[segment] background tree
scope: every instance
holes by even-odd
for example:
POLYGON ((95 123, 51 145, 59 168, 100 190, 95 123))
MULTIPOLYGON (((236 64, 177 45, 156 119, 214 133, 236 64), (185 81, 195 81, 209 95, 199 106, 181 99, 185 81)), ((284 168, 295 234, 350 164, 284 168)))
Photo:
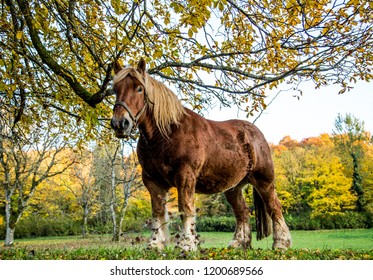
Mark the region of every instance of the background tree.
POLYGON ((342 155, 348 155, 344 158, 348 167, 348 176, 353 179, 351 188, 358 198, 356 202, 357 211, 362 212, 364 209, 364 189, 362 183, 361 166, 361 162, 363 158, 363 144, 370 142, 370 134, 364 130, 364 122, 362 122, 350 114, 346 114, 344 117, 339 114, 335 121, 335 129, 333 132, 335 142, 339 150, 342 155))
MULTIPOLYGON (((105 177, 106 179, 102 180, 100 184, 102 188, 103 184, 107 184, 101 194, 104 199, 109 210, 112 228, 113 241, 118 241, 123 229, 123 222, 128 209, 130 199, 139 188, 143 186, 141 179, 139 167, 136 157, 132 149, 128 149, 127 142, 116 140, 109 145, 105 145, 96 149, 96 157, 101 157, 96 160, 96 171, 100 178, 105 177)), ((105 207, 105 203, 101 206, 105 207)))
POLYGON ((76 157, 76 163, 72 165, 69 171, 67 178, 70 182, 65 182, 66 187, 72 192, 76 199, 82 211, 81 213, 82 235, 84 239, 88 233, 88 219, 92 209, 98 203, 97 199, 98 195, 98 183, 97 185, 93 176, 93 169, 92 160, 93 156, 91 152, 87 151, 81 151, 80 155, 76 157))
POLYGON ((361 167, 362 183, 364 191, 364 200, 363 202, 365 207, 364 208, 367 212, 373 214, 373 144, 372 141, 369 145, 364 145, 364 156, 362 160, 361 161, 361 167))
POLYGON ((308 206, 305 202, 304 197, 303 185, 299 181, 300 178, 305 166, 304 160, 306 151, 303 147, 300 147, 299 143, 289 137, 285 137, 280 141, 279 145, 273 147, 273 158, 275 166, 276 176, 276 190, 282 203, 285 213, 290 212, 299 214, 308 210, 308 206))
MULTIPOLYGON (((69 159, 63 156, 63 153, 70 143, 69 141, 63 139, 64 135, 59 130, 54 128, 47 120, 40 124, 36 127, 32 124, 26 128, 14 123, 12 117, 8 116, 0 119, 0 183, 1 191, 4 195, 4 208, 6 223, 6 231, 5 246, 13 245, 14 239, 14 233, 17 224, 27 208, 38 186, 46 179, 57 175, 63 173, 72 163, 69 159)), ((4 116, 7 113, 2 112, 4 116)))
POLYGON ((309 149, 305 157, 305 166, 308 166, 302 173, 302 177, 299 179, 301 183, 307 191, 308 196, 306 200, 311 210, 311 217, 322 217, 340 214, 355 208, 355 202, 358 198, 351 191, 351 179, 345 176, 344 172, 344 168, 340 159, 333 149, 334 149, 334 144, 328 135, 324 135, 319 143, 315 145, 313 145, 312 150, 309 149))
MULTIPOLYGON (((52 218, 57 219, 61 217, 67 217, 68 219, 75 220, 79 219, 79 215, 78 211, 79 207, 76 202, 76 198, 66 186, 66 174, 69 169, 64 172, 48 178, 42 182, 29 202, 29 206, 22 217, 27 217, 30 215, 40 218, 52 218)), ((61 157, 74 161, 75 157, 71 157, 72 151, 66 150, 61 157)), ((67 182, 74 184, 72 177, 67 182)))
POLYGON ((97 224, 103 227, 111 222, 110 202, 111 200, 111 178, 110 176, 111 172, 111 168, 109 162, 108 164, 106 153, 103 146, 100 142, 96 142, 96 144, 93 149, 93 163, 92 161, 93 169, 93 176, 95 179, 95 183, 97 187, 98 191, 98 201, 100 206, 96 215, 95 219, 97 224))
POLYGON ((231 207, 227 201, 224 195, 225 194, 215 194, 211 195, 197 194, 196 199, 196 201, 197 215, 201 217, 207 217, 228 216, 232 216, 233 218, 233 212, 231 207))
POLYGON ((123 227, 123 222, 129 206, 129 200, 138 189, 143 186, 141 175, 141 168, 138 161, 133 149, 132 150, 130 155, 126 155, 125 149, 127 144, 122 140, 120 143, 120 177, 116 179, 118 182, 122 192, 123 197, 119 207, 116 224, 118 225, 118 230, 116 230, 116 236, 114 236, 114 241, 119 241, 119 237, 121 236, 123 227))

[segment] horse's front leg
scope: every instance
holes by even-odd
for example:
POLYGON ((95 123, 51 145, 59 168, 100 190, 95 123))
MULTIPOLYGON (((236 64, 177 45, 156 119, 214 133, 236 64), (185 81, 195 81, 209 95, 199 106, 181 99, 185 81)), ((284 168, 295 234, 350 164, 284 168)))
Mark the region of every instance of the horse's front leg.
POLYGON ((152 248, 157 248, 162 250, 168 243, 169 239, 168 224, 168 216, 166 206, 166 201, 167 191, 159 186, 155 183, 145 176, 143 174, 143 181, 150 194, 151 198, 152 212, 151 231, 151 235, 148 246, 152 248))
POLYGON ((177 241, 177 246, 183 250, 188 251, 197 251, 199 243, 196 230, 196 222, 194 200, 196 180, 194 173, 189 166, 185 166, 185 167, 181 169, 179 174, 176 180, 178 191, 178 202, 179 210, 181 214, 182 224, 182 231, 177 241))

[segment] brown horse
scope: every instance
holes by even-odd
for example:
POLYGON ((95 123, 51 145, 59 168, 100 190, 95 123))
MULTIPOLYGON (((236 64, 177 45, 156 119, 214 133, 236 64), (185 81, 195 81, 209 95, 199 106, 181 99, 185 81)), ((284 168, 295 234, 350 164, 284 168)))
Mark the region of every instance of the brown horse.
POLYGON ((263 135, 256 126, 246 121, 234 120, 219 122, 208 120, 181 105, 175 94, 162 83, 152 78, 146 71, 145 61, 141 59, 136 68, 122 68, 118 62, 114 62, 114 90, 117 94, 111 126, 115 130, 116 136, 120 138, 129 136, 137 126, 140 132, 137 151, 142 170, 143 181, 151 196, 152 212, 152 233, 149 245, 153 247, 162 248, 168 243, 166 196, 170 188, 176 187, 178 192, 178 205, 183 225, 182 232, 177 242, 178 246, 185 250, 196 250, 198 245, 196 229, 194 198, 195 193, 211 194, 223 192, 233 208, 237 223, 233 239, 229 245, 233 247, 243 246, 251 248, 251 231, 249 223, 249 211, 242 193, 243 188, 250 183, 254 186, 255 213, 258 240, 270 235, 273 227, 274 248, 287 248, 291 246, 291 236, 282 214, 281 206, 274 187, 274 171, 270 149, 263 135))

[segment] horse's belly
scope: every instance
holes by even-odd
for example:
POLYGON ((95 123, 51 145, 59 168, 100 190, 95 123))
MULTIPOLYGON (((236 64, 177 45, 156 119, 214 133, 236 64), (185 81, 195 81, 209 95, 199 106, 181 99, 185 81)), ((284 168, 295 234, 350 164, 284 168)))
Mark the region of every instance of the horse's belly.
POLYGON ((197 177, 196 192, 201 193, 216 193, 224 191, 236 186, 247 176, 250 160, 241 147, 232 141, 232 148, 221 147, 216 149, 216 152, 211 153, 206 161, 197 177))
POLYGON ((211 194, 220 192, 225 191, 237 185, 246 177, 247 173, 245 169, 240 167, 232 169, 227 168, 219 170, 215 170, 215 172, 210 173, 202 172, 197 179, 196 188, 196 192, 199 193, 211 194))
POLYGON ((237 185, 243 180, 244 176, 243 177, 239 179, 235 178, 230 180, 226 178, 211 177, 207 178, 203 178, 202 180, 198 180, 196 186, 196 192, 198 193, 211 194, 222 192, 227 190, 237 185))

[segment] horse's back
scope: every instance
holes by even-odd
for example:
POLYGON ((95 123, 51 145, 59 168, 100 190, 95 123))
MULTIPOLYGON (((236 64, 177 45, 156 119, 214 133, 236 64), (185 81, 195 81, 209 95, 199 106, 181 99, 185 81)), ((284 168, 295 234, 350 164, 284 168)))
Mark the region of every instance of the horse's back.
MULTIPOLYGON (((232 187, 249 178, 250 174, 260 172, 265 176, 272 176, 273 172, 273 168, 269 146, 262 132, 253 124, 247 121, 241 120, 214 121, 203 118, 194 113, 190 113, 188 118, 191 118, 189 126, 194 126, 191 131, 195 132, 187 135, 200 143, 196 152, 192 153, 196 157, 203 161, 198 176, 197 187, 197 191, 202 192, 219 192, 232 187)), ((185 140, 185 145, 195 145, 189 140, 185 140)), ((185 127, 189 125, 184 123, 185 127)))
POLYGON ((271 172, 273 171, 273 164, 272 160, 270 147, 263 134, 259 128, 253 124, 244 120, 240 120, 235 119, 216 123, 217 126, 221 126, 223 125, 233 132, 231 133, 236 136, 235 139, 237 141, 237 145, 244 148, 245 153, 243 155, 248 157, 250 161, 250 166, 248 171, 251 173, 265 169, 271 172))

